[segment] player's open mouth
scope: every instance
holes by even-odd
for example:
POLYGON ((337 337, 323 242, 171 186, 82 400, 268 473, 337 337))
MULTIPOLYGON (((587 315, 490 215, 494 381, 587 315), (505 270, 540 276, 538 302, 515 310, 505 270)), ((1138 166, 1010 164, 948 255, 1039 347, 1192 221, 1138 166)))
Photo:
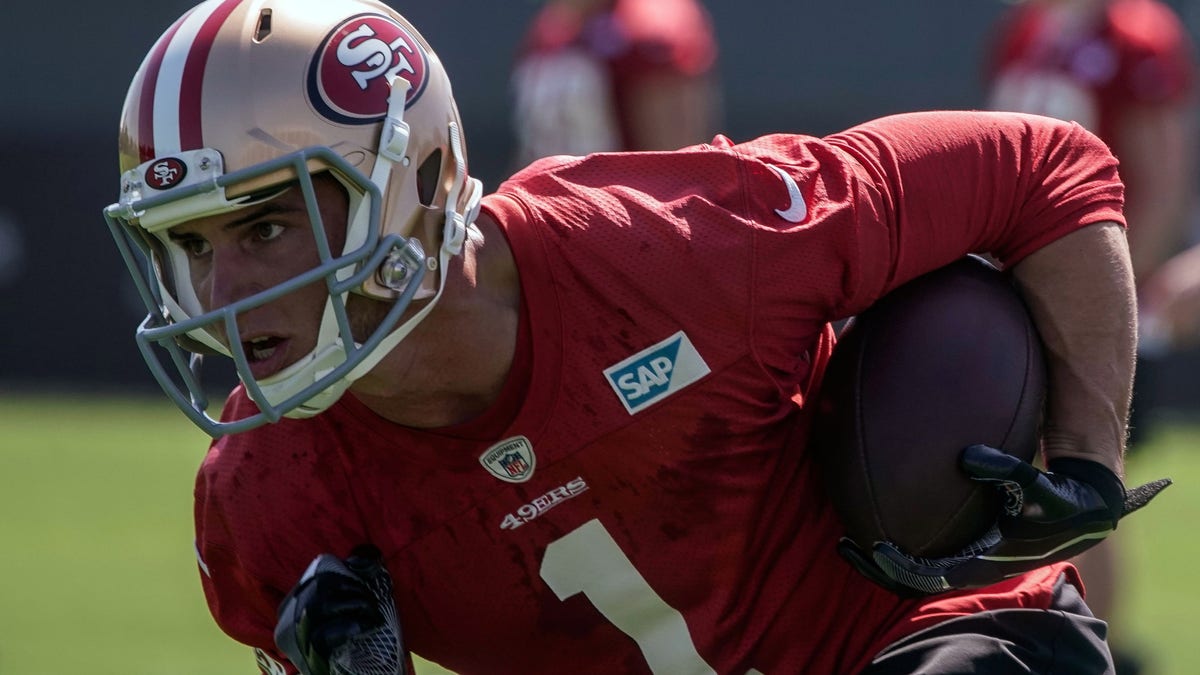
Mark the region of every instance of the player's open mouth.
POLYGON ((287 352, 286 346, 287 338, 275 336, 264 336, 253 338, 242 343, 242 347, 249 363, 251 371, 256 379, 262 379, 280 370, 285 364, 283 360, 287 352))

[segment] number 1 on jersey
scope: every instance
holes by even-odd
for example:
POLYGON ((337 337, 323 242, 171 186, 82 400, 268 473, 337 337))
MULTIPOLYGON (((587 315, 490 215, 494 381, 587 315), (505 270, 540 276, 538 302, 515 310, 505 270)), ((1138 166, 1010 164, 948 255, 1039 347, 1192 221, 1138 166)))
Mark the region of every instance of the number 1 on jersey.
POLYGON ((708 674, 715 672, 698 654, 682 615, 659 597, 599 521, 594 518, 548 546, 540 570, 541 576, 561 600, 582 592, 606 619, 637 642, 652 672, 664 674, 685 673, 708 674))

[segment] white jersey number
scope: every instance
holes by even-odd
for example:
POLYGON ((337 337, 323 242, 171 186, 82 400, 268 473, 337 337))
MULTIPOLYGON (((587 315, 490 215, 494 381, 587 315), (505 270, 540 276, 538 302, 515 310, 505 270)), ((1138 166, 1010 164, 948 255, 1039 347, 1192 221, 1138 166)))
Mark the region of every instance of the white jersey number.
POLYGON ((667 604, 650 586, 599 520, 592 519, 548 546, 540 570, 541 576, 562 601, 582 592, 604 617, 638 644, 652 672, 664 674, 716 674, 698 653, 682 614, 667 604))

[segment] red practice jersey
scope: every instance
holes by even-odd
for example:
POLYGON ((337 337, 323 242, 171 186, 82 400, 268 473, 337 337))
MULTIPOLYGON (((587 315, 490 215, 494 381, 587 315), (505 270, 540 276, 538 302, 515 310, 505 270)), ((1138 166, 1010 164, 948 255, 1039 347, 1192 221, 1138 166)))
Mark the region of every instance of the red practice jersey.
POLYGON ((990 88, 989 108, 1022 111, 1077 121, 1105 139, 1112 139, 1123 111, 1133 107, 1180 102, 1191 96, 1195 78, 1192 46, 1184 29, 1171 9, 1157 0, 1117 0, 1109 4, 1098 21, 1081 26, 1068 25, 1050 3, 1025 3, 1013 9, 1000 26, 987 72, 990 88))
POLYGON ((631 133, 632 91, 640 82, 664 74, 692 77, 704 76, 714 68, 717 48, 709 16, 697 0, 615 0, 609 9, 585 16, 567 3, 550 3, 535 17, 521 45, 513 71, 512 84, 515 96, 514 122, 522 164, 544 156, 562 154, 581 155, 599 151, 638 150, 631 133))
MULTIPOLYGON (((1049 567, 980 591, 902 601, 854 572, 834 551, 841 531, 806 448, 812 396, 833 346, 829 320, 855 314, 901 283, 974 252, 989 252, 1008 264, 1082 225, 1123 218, 1115 161, 1103 144, 1076 124, 1013 114, 922 113, 889 117, 825 138, 776 134, 738 145, 723 138, 674 153, 619 153, 542 160, 509 180, 483 206, 505 231, 520 271, 523 304, 516 362, 501 398, 481 418, 454 428, 415 430, 383 421, 350 395, 316 418, 285 421, 216 440, 199 473, 196 493, 197 545, 207 600, 220 626, 233 637, 263 650, 262 662, 283 661, 271 645, 277 605, 319 552, 347 555, 360 542, 380 547, 392 576, 405 637, 413 652, 461 673, 856 673, 883 645, 939 620, 984 609, 1046 606, 1063 566, 1049 567)), ((239 388, 227 404, 227 417, 241 417, 253 406, 239 388)))

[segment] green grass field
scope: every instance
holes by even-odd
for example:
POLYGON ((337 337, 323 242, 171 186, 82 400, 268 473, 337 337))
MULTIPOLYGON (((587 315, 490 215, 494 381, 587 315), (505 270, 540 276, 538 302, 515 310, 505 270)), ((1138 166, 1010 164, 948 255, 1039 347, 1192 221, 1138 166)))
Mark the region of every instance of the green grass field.
MULTIPOLYGON (((223 636, 208 615, 200 591, 192 544, 191 509, 192 478, 206 444, 205 437, 169 404, 157 399, 136 400, 93 397, 0 397, 0 641, 0 672, 4 675, 134 675, 143 674, 202 675, 256 673, 252 652, 223 636)), ((1200 581, 1192 568, 1200 558, 1200 542, 1190 529, 1200 516, 1200 426, 1178 423, 1165 426, 1130 463, 1131 481, 1170 475, 1178 482, 1144 512, 1124 523, 1119 533, 1129 572, 1122 613, 1114 621, 1114 631, 1152 658, 1153 674, 1172 675, 1194 672, 1194 604, 1200 597, 1200 581)))

